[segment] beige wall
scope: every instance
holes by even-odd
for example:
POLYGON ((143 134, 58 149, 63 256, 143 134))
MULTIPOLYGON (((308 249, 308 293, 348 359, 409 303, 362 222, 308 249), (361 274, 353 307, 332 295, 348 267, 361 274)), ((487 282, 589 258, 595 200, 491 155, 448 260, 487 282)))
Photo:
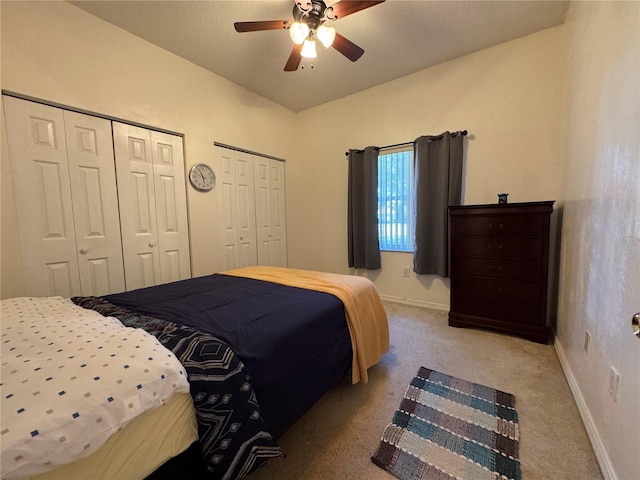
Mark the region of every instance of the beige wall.
MULTIPOLYGON (((557 173, 562 141, 559 110, 564 53, 562 29, 554 28, 469 55, 298 114, 298 135, 305 139, 295 165, 288 169, 289 263, 305 268, 347 273, 347 162, 344 153, 347 149, 412 141, 420 135, 467 129, 469 133, 466 143, 466 179, 464 185, 464 203, 497 203, 497 193, 508 192, 510 202, 555 200, 557 196, 557 173), (313 127, 322 129, 322 135, 312 135, 313 127)), ((411 254, 383 253, 383 270, 367 273, 384 296, 445 309, 449 306, 448 280, 435 276, 402 277, 402 266, 413 264, 411 254)))
MULTIPOLYGON (((213 140, 287 158, 286 171, 289 266, 346 273, 346 191, 347 165, 344 150, 413 140, 420 135, 467 128, 468 132, 464 203, 494 203, 498 192, 509 192, 511 202, 555 199, 558 155, 559 97, 558 78, 563 52, 559 29, 552 29, 463 57, 297 115, 65 3, 2 3, 2 88, 42 99, 184 133, 187 164, 213 161, 213 140), (290 129, 297 129, 299 141, 293 144, 290 129), (321 136, 313 132, 317 125, 323 130, 321 136)), ((435 276, 401 277, 402 266, 412 265, 411 254, 383 253, 383 271, 369 273, 384 296, 447 310, 449 302, 448 280, 435 276)), ((201 275, 222 269, 217 246, 218 188, 206 195, 188 189, 193 275, 201 275)), ((3 283, 3 295, 20 293, 19 256, 4 255, 3 278, 13 278, 3 283)), ((11 218, 12 199, 9 175, 3 175, 3 208, 11 218)), ((16 251, 17 235, 6 233, 3 252, 16 251)))
MULTIPOLYGON (((107 23, 65 2, 1 2, 2 88, 25 95, 184 134, 187 168, 198 162, 213 164, 214 140, 287 159, 292 156, 291 136, 287 134, 295 116, 292 112, 107 23)), ((219 188, 205 195, 188 188, 188 206, 190 221, 192 263, 194 277, 221 270, 220 257, 216 254, 219 194, 219 188)), ((2 165, 2 297, 23 295, 18 249, 10 170, 3 129, 2 165)))
POLYGON ((571 6, 565 25, 569 49, 568 68, 570 83, 566 91, 564 111, 567 141, 560 186, 563 207, 559 305, 556 346, 606 478, 631 479, 639 476, 640 440, 640 341, 633 337, 630 323, 632 315, 640 309, 640 2, 577 2, 571 6), (620 376, 617 402, 608 394, 610 367, 616 368, 620 376), (585 331, 591 332, 591 345, 587 354, 584 348, 585 331))
MULTIPOLYGON (((240 146, 286 159, 289 266, 348 273, 346 246, 347 149, 396 143, 447 130, 468 129, 464 203, 494 203, 498 192, 509 191, 509 201, 557 200, 562 235, 557 349, 607 478, 627 479, 637 472, 640 378, 638 374, 640 343, 630 336, 629 318, 640 306, 631 304, 638 291, 638 240, 640 233, 638 126, 638 3, 573 3, 567 24, 454 60, 297 115, 99 20, 68 4, 2 3, 2 89, 183 133, 188 167, 197 162, 213 163, 213 141, 240 146), (619 399, 613 403, 608 394, 608 367, 613 366, 621 373, 619 399), (587 356, 582 349, 585 328, 593 334, 591 355, 587 356), (293 143, 292 129, 300 139, 293 143)), ((449 301, 447 281, 431 276, 402 278, 401 267, 412 263, 410 254, 384 253, 383 270, 372 277, 383 295, 446 309, 449 301)), ((202 275, 220 269, 216 246, 217 194, 204 195, 188 190, 194 275, 202 275)), ((21 294, 21 267, 4 127, 1 156, 2 297, 21 294)))

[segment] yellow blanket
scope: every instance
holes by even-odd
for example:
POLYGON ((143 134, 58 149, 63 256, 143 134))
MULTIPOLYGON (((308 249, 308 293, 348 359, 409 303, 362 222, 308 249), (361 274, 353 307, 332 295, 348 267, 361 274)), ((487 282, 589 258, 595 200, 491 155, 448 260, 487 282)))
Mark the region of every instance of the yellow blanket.
POLYGON ((368 380, 367 369, 378 362, 383 354, 389 350, 389 334, 386 313, 376 289, 371 281, 363 277, 276 267, 254 266, 222 272, 224 274, 255 279, 332 294, 340 299, 344 305, 353 351, 352 380, 354 384, 362 380, 365 384, 368 380))

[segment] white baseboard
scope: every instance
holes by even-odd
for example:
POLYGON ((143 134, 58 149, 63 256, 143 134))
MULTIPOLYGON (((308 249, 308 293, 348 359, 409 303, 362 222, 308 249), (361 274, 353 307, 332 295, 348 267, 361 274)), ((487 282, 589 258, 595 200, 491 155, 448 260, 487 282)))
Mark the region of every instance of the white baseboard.
POLYGON ((427 302, 422 300, 412 299, 401 297, 397 297, 388 295, 384 295, 380 294, 380 298, 384 301, 386 301, 408 305, 430 308, 436 310, 448 312, 450 310, 450 306, 446 304, 442 304, 431 302, 427 302))
POLYGON ((618 480, 601 438, 593 420, 575 377, 573 374, 567 358, 564 352, 561 344, 557 339, 554 331, 554 346, 566 378, 584 424, 602 473, 605 480, 618 480))

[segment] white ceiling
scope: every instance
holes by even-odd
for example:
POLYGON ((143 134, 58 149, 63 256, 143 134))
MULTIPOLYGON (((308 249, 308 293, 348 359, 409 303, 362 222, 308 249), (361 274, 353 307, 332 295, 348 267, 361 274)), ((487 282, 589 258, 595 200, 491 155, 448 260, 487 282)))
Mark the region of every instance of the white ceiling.
MULTIPOLYGON (((293 45, 286 30, 237 33, 233 25, 235 21, 291 20, 294 2, 290 0, 270 1, 245 0, 239 1, 138 1, 71 1, 78 7, 158 46, 296 112, 337 99, 376 85, 479 50, 563 23, 569 1, 466 1, 390 0, 330 23, 341 34, 364 49, 366 53, 354 64, 333 48, 318 47, 318 57, 312 61, 304 59, 297 72, 283 72, 293 45)), ((328 0, 327 6, 337 2, 328 0)))

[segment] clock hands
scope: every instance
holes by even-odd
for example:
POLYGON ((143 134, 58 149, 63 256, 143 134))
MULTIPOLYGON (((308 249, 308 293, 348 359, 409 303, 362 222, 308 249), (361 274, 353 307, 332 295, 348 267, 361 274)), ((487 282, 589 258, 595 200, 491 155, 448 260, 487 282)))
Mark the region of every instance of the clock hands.
POLYGON ((211 190, 215 184, 215 176, 213 172, 210 167, 205 164, 195 164, 191 169, 189 173, 189 179, 193 187, 197 190, 203 192, 207 192, 211 190))

